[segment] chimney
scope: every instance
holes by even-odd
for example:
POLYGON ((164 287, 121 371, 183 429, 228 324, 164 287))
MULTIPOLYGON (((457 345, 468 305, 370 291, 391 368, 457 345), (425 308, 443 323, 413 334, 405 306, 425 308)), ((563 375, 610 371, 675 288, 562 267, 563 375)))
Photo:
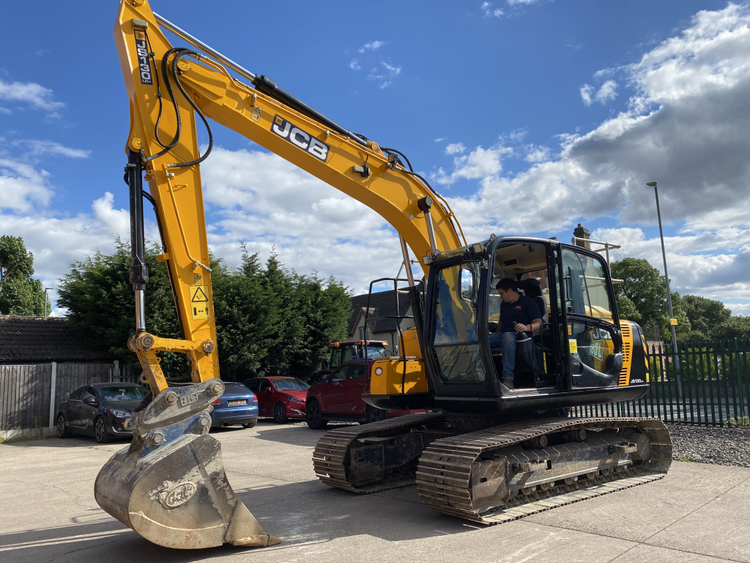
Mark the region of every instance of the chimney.
MULTIPOLYGON (((574 229, 574 236, 578 239, 590 239, 590 231, 586 228, 582 227, 581 223, 579 223, 577 228, 574 229)), ((586 242, 582 240, 576 240, 576 245, 590 250, 590 243, 586 242)))

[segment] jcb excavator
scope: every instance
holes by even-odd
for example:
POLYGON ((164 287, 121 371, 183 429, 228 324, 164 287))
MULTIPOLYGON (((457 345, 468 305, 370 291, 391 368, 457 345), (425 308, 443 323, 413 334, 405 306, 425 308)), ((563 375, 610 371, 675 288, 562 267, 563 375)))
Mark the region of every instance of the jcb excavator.
POLYGON ((218 442, 209 435, 211 403, 224 391, 219 376, 209 261, 199 165, 212 150, 210 119, 229 127, 378 212, 399 234, 416 328, 401 335, 400 356, 375 360, 365 400, 375 408, 423 409, 427 412, 328 432, 319 441, 312 460, 316 474, 327 484, 358 493, 371 492, 416 483, 423 501, 436 510, 477 522, 495 523, 659 478, 671 464, 671 438, 662 422, 647 418, 567 418, 566 409, 582 405, 637 399, 647 391, 649 374, 641 328, 618 317, 607 263, 593 251, 541 238, 488 236, 487 240, 468 244, 450 207, 400 153, 344 128, 277 86, 266 76, 253 74, 151 11, 148 0, 122 0, 114 32, 131 106, 126 179, 130 189, 132 262, 130 277, 136 296, 136 333, 128 345, 138 356, 154 399, 129 419, 134 441, 103 466, 94 488, 99 506, 153 543, 174 548, 200 548, 224 544, 266 546, 281 541, 266 533, 235 495, 225 476, 218 442), (497 297, 492 288, 498 278, 534 282, 546 313, 542 328, 524 340, 526 364, 517 368, 515 390, 500 384, 502 357, 487 340, 497 297), (144 260, 143 199, 154 205, 164 248, 159 260, 167 264, 184 339, 168 339, 147 333, 144 313, 148 273, 144 260), (159 351, 182 352, 190 359, 192 386, 171 386, 159 366, 159 351), (201 155, 197 142, 196 116, 207 128, 209 143, 201 155), (419 259, 427 284, 413 280, 410 252, 419 259), (162 29, 167 29, 192 46, 173 48, 162 29), (143 190, 144 174, 151 192, 143 190))

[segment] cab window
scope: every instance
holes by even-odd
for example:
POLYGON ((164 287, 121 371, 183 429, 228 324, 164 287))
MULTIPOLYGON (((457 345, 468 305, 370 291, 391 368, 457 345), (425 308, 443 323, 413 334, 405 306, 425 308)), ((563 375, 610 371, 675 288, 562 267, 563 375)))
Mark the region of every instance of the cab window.
POLYGON ((568 313, 596 318, 613 323, 612 301, 606 279, 605 270, 606 266, 599 258, 582 254, 566 248, 562 252, 563 274, 566 285, 566 309, 568 313))

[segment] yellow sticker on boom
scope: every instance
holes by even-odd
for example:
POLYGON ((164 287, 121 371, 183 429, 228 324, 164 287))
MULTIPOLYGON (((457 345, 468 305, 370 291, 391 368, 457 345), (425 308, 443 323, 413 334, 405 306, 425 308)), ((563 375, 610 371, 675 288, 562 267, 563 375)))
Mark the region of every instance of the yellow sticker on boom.
POLYGON ((209 319, 209 302, 207 289, 203 285, 190 286, 191 304, 191 308, 192 318, 195 320, 209 319))

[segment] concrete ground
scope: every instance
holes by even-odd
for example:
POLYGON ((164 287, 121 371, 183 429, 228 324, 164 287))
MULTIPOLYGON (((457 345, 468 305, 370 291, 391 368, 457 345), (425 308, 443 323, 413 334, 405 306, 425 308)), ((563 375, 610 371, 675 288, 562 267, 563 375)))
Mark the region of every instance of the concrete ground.
POLYGON ((102 561, 109 563, 140 561, 183 562, 216 559, 229 562, 378 562, 399 561, 460 562, 632 562, 649 561, 690 563, 728 561, 750 561, 750 469, 676 462, 665 479, 492 527, 482 527, 433 512, 420 503, 415 486, 363 497, 326 487, 314 477, 311 459, 314 444, 324 431, 312 431, 303 424, 278 425, 263 421, 254 429, 225 429, 212 434, 222 442, 225 466, 231 484, 268 533, 281 537, 283 544, 268 548, 243 549, 229 546, 197 551, 168 550, 151 544, 100 510, 93 497, 93 482, 99 469, 113 453, 128 445, 125 441, 100 446, 92 438, 49 439, 0 445, 0 561, 33 563, 102 561))

